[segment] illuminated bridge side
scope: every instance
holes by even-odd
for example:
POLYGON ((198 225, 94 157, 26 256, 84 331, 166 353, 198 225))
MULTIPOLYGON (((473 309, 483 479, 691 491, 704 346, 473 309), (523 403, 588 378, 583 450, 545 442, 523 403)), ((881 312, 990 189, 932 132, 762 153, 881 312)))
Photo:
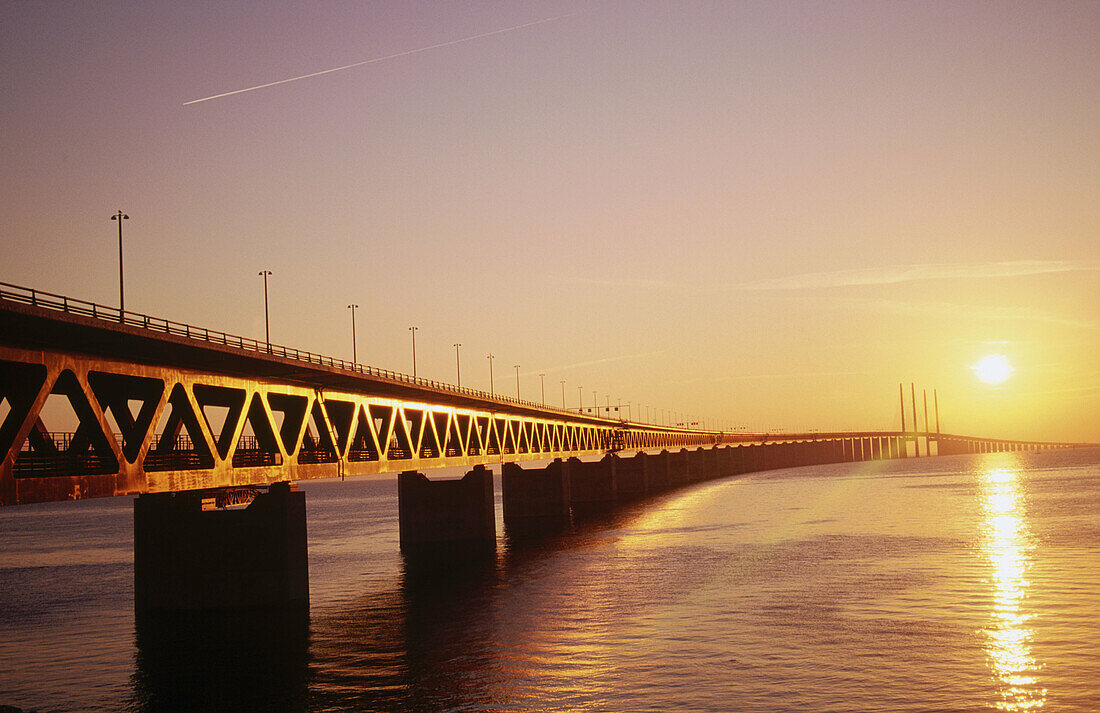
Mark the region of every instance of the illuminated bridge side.
POLYGON ((305 373, 293 380, 252 379, 62 353, 0 347, 0 383, 12 407, 5 420, 3 482, 3 504, 10 504, 137 493, 207 489, 423 469, 602 454, 616 446, 623 449, 648 449, 713 444, 715 435, 540 413, 495 404, 481 408, 371 394, 367 383, 361 391, 327 387, 320 378, 305 386, 305 373), (79 423, 74 432, 58 433, 45 430, 41 412, 51 394, 66 399, 79 423))
POLYGON ((287 481, 602 454, 612 450, 668 448, 714 444, 718 434, 609 420, 381 370, 140 315, 112 313, 108 308, 40 293, 18 302, 0 291, 0 379, 0 397, 5 407, 0 425, 0 505, 91 497, 264 485, 287 481), (78 426, 71 432, 50 431, 43 420, 51 397, 67 403, 78 426))

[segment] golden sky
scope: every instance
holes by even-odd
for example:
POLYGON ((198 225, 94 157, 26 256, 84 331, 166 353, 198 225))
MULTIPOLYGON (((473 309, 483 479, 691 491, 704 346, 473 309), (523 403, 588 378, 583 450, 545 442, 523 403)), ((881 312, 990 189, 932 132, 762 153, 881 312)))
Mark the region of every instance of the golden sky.
POLYGON ((0 212, 5 253, 0 280, 109 304, 118 301, 117 232, 108 215, 126 210, 126 308, 251 337, 264 336, 261 270, 270 269, 272 341, 348 359, 351 355, 350 303, 357 303, 358 355, 364 363, 411 372, 410 325, 417 325, 418 374, 451 382, 460 341, 464 385, 487 389, 489 352, 494 353, 497 390, 513 394, 518 363, 523 397, 540 397, 542 371, 549 402, 596 398, 751 428, 896 428, 898 382, 938 390, 943 430, 996 437, 1100 441, 1100 42, 1100 4, 1084 3, 652 3, 526 2, 228 4, 158 3, 8 3, 0 7, 0 212), (988 354, 1004 354, 1015 371, 999 386, 979 382, 970 366, 988 354))

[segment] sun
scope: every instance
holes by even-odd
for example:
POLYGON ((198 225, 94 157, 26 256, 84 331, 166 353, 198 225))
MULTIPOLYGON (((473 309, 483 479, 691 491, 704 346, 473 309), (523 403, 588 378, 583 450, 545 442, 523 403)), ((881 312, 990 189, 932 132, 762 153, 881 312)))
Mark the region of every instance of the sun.
POLYGON ((978 379, 987 384, 1000 384, 1007 380, 1015 370, 1004 355, 995 354, 984 357, 971 367, 974 371, 978 379))

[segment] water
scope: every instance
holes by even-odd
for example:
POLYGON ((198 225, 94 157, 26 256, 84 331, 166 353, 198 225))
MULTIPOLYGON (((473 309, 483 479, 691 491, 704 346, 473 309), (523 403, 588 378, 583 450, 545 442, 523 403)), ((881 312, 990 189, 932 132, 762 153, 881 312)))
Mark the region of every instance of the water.
POLYGON ((132 608, 131 502, 124 498, 0 509, 0 703, 40 711, 284 710, 297 711, 670 711, 761 711, 1100 710, 1100 449, 1029 454, 992 454, 788 469, 710 482, 653 498, 544 543, 522 546, 501 536, 497 557, 444 580, 408 567, 398 552, 395 483, 391 480, 307 482, 312 610, 307 635, 270 621, 261 628, 210 626, 198 636, 135 636, 132 608))

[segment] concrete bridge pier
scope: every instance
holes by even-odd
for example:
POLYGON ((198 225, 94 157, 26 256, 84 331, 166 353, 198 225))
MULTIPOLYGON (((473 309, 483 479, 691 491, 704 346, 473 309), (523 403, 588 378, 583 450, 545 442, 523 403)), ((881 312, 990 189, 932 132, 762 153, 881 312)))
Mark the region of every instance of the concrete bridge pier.
POLYGON ((769 443, 763 445, 761 450, 762 462, 762 470, 770 470, 782 468, 781 457, 781 443, 769 443))
POLYGON ((570 502, 574 515, 583 515, 612 509, 618 501, 617 474, 617 458, 609 454, 596 462, 586 462, 574 457, 569 458, 567 462, 570 482, 570 502))
POLYGON ((524 469, 517 463, 504 463, 502 467, 502 499, 504 523, 510 533, 529 534, 563 529, 570 524, 570 513, 571 499, 569 469, 568 464, 556 458, 552 463, 541 469, 524 469))
POLYGON ((204 500, 211 506, 214 495, 202 491, 144 494, 134 500, 134 561, 135 607, 138 620, 165 614, 169 616, 267 612, 307 613, 309 600, 305 495, 288 482, 273 484, 243 509, 203 509, 204 500))
POLYGON ((649 485, 645 465, 646 457, 644 453, 638 452, 634 457, 617 457, 615 466, 617 496, 619 500, 644 498, 649 492, 649 485))
POLYGON ((749 459, 749 447, 741 445, 730 447, 730 458, 731 466, 730 473, 735 475, 750 472, 751 470, 749 459))
POLYGON ((670 454, 667 450, 663 450, 658 454, 646 454, 643 461, 646 472, 646 481, 651 492, 657 492, 671 487, 670 472, 670 454))
POLYGON ((724 476, 731 476, 739 473, 738 453, 735 447, 727 446, 723 446, 719 451, 719 462, 721 471, 724 476))
POLYGON ((772 464, 773 460, 771 448, 773 444, 765 443, 750 445, 750 460, 753 472, 758 472, 767 470, 773 467, 772 464))
POLYGON ((692 475, 689 460, 691 453, 689 449, 682 449, 675 452, 670 452, 669 458, 670 486, 675 487, 683 486, 692 482, 692 475))
POLYGON ((492 472, 482 465, 477 465, 461 479, 431 481, 422 473, 415 471, 404 471, 398 477, 399 535, 401 549, 406 552, 420 552, 457 546, 476 549, 494 549, 496 539, 492 472))
POLYGON ((718 456, 717 447, 701 447, 692 452, 692 461, 691 465, 693 480, 697 482, 718 478, 721 474, 718 462, 718 456))

